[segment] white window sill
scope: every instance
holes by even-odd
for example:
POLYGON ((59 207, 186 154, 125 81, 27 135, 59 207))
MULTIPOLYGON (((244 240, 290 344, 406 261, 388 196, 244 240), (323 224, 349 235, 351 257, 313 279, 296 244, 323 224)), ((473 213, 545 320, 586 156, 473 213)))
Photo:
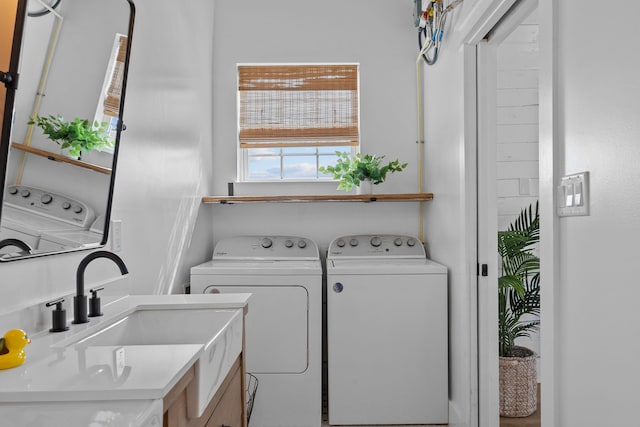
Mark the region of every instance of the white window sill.
MULTIPOLYGON (((337 190, 338 182, 330 180, 324 180, 320 181, 312 180, 289 180, 285 181, 249 181, 233 182, 233 194, 237 196, 248 195, 290 195, 301 194, 314 195, 337 194, 345 194, 343 190, 337 190)), ((351 191, 346 194, 355 194, 355 188, 351 191)))

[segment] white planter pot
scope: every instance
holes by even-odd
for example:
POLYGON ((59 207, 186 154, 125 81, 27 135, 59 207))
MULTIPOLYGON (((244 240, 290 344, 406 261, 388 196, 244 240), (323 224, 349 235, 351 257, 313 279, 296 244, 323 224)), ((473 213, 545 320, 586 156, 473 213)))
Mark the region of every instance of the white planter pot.
POLYGON ((364 180, 366 181, 361 181, 360 185, 356 188, 356 193, 359 194, 372 194, 373 192, 373 185, 372 181, 368 180, 364 180))
POLYGON ((60 155, 74 160, 81 160, 81 156, 74 156, 69 153, 68 149, 60 149, 59 152, 60 155))

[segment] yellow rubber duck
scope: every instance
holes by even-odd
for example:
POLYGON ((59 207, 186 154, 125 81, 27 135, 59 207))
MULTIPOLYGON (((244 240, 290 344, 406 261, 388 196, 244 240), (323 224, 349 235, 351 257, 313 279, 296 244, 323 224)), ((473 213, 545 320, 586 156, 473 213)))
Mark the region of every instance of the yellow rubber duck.
POLYGON ((7 369, 19 366, 24 363, 26 356, 24 349, 25 346, 31 342, 24 331, 19 329, 12 329, 5 333, 4 338, 0 338, 0 369, 7 369))

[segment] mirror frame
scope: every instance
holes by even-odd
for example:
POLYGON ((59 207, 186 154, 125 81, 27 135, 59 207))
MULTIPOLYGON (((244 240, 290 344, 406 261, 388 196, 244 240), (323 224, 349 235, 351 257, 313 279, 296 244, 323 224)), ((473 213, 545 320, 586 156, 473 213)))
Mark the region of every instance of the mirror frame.
POLYGON ((8 71, 0 70, 0 71, 11 76, 12 83, 5 83, 6 93, 4 103, 4 108, 2 122, 2 129, 0 134, 0 220, 2 214, 4 191, 6 183, 6 169, 7 169, 11 135, 15 97, 19 79, 18 73, 19 69, 20 55, 28 0, 17 0, 16 16, 13 33, 9 66, 8 71))
MULTIPOLYGON (((135 16, 135 5, 132 0, 126 0, 130 6, 130 11, 129 24, 127 36, 127 46, 124 65, 122 87, 118 116, 119 114, 113 157, 112 169, 110 179, 110 185, 108 195, 107 205, 105 213, 105 223, 102 240, 99 246, 105 246, 108 240, 109 234, 113 196, 115 185, 116 171, 118 156, 120 145, 121 132, 126 129, 123 121, 123 117, 126 94, 129 66, 135 16)), ((82 250, 83 248, 78 249, 82 250)))
MULTIPOLYGON (((136 10, 133 0, 124 0, 129 4, 130 10, 125 58, 123 72, 122 88, 119 107, 114 149, 105 214, 103 234, 100 243, 86 244, 72 248, 60 250, 41 252, 22 252, 0 255, 0 262, 14 261, 94 249, 105 246, 108 241, 110 226, 118 156, 122 131, 126 129, 123 120, 130 59, 136 10)), ((0 146, 0 201, 4 201, 4 194, 6 183, 6 170, 8 163, 15 95, 16 87, 11 90, 7 89, 7 97, 5 103, 5 107, 0 146)), ((12 47, 11 68, 17 80, 17 72, 19 68, 20 52, 25 21, 27 0, 18 0, 18 14, 21 18, 18 38, 18 22, 15 27, 12 47)), ((2 218, 2 203, 0 203, 0 222, 2 218)))

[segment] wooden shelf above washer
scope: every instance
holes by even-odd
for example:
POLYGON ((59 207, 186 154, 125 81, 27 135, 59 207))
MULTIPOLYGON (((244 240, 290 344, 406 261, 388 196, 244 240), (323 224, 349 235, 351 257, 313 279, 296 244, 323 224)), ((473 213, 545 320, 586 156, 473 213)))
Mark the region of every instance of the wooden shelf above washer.
POLYGON ((339 202, 398 202, 415 201, 420 202, 425 201, 429 201, 433 199, 433 193, 409 193, 405 194, 362 194, 358 195, 350 194, 328 195, 298 195, 276 196, 206 196, 202 198, 202 203, 212 204, 260 203, 262 202, 279 203, 339 202))
POLYGON ((111 174, 112 169, 91 163, 77 160, 61 155, 22 144, 16 142, 12 142, 11 147, 18 150, 43 157, 53 161, 61 162, 88 169, 105 174, 111 174))

